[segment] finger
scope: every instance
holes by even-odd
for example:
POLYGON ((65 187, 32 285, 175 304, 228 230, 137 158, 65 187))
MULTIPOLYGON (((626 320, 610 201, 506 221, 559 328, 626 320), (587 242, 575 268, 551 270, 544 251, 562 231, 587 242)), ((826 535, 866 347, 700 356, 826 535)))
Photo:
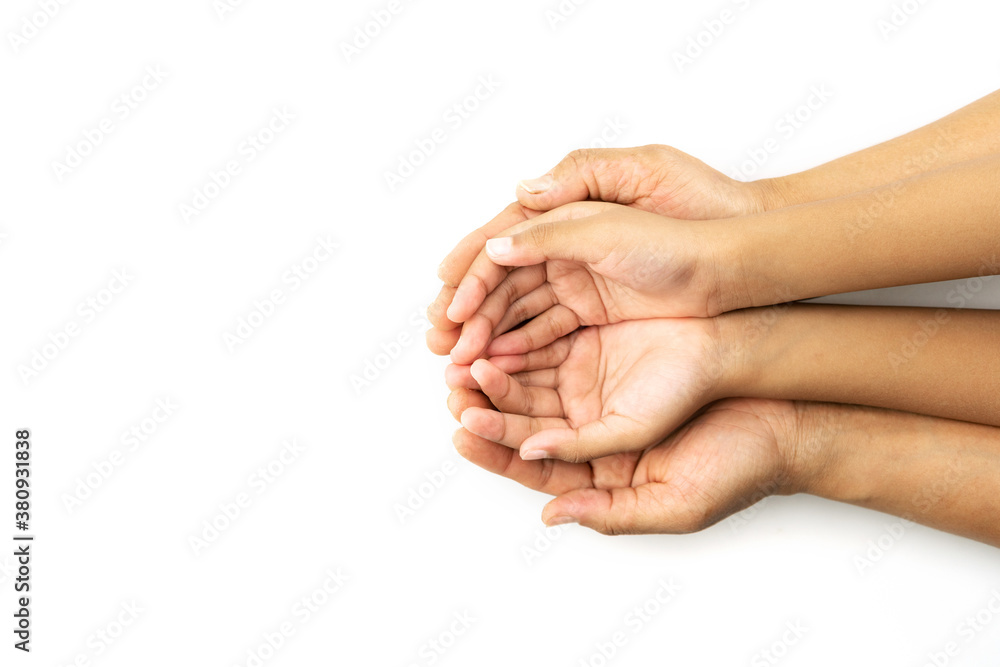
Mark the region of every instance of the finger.
POLYGON ((544 266, 523 267, 513 271, 488 295, 477 312, 465 321, 460 338, 452 352, 452 362, 460 364, 470 364, 481 355, 483 351, 491 341, 494 328, 507 311, 511 304, 519 300, 522 295, 530 293, 544 283, 546 274, 544 266))
POLYGON ((444 284, 435 299, 428 307, 426 313, 428 319, 435 328, 446 330, 456 329, 460 325, 448 319, 446 313, 447 309, 451 302, 456 290, 456 288, 444 284))
MULTIPOLYGON (((547 218, 551 213, 546 213, 531 221, 510 230, 508 234, 493 238, 486 242, 485 254, 495 264, 508 267, 536 265, 549 260, 564 260, 590 264, 599 264, 615 251, 628 236, 623 225, 609 224, 614 220, 607 215, 594 215, 589 217, 564 220, 554 220, 547 218)), ((449 310, 448 315, 454 320, 453 313, 449 310)))
POLYGON ((543 348, 578 329, 582 324, 575 312, 560 304, 533 319, 522 327, 499 336, 488 345, 485 352, 488 356, 497 356, 516 355, 543 348))
POLYGON ((527 460, 553 458, 573 462, 584 462, 618 453, 638 451, 656 442, 655 434, 649 433, 648 427, 631 418, 617 414, 609 414, 597 420, 584 424, 577 428, 550 429, 534 434, 521 444, 521 457, 527 460))
POLYGON ((461 414, 466 410, 471 407, 486 409, 495 409, 484 394, 480 392, 466 389, 457 389, 452 391, 447 400, 448 409, 457 421, 461 422, 461 414))
POLYGON ((455 247, 442 262, 438 269, 438 276, 447 286, 456 287, 467 272, 473 261, 481 252, 487 239, 497 235, 514 225, 525 221, 537 215, 536 211, 524 209, 519 203, 515 202, 506 207, 503 211, 485 225, 467 234, 455 247))
POLYGON ((456 431, 453 441, 459 454, 474 464, 488 471, 508 478, 534 490, 553 495, 557 495, 591 485, 591 467, 585 464, 570 464, 559 461, 524 461, 519 458, 515 450, 479 437, 463 428, 456 431))
POLYGON ((461 414, 461 423, 469 432, 486 439, 517 451, 522 442, 533 435, 548 429, 565 429, 568 425, 564 419, 549 417, 532 417, 504 413, 479 407, 470 407, 461 414))
MULTIPOLYGON (((494 338, 499 336, 526 321, 539 315, 558 303, 558 299, 554 293, 550 284, 546 283, 520 298, 510 305, 500 320, 494 327, 492 334, 494 338)), ((525 270, 521 268, 514 271, 525 270)))
POLYGON ((516 190, 516 195, 520 203, 527 208, 546 211, 571 202, 591 199, 628 205, 652 195, 650 188, 656 184, 656 179, 650 178, 661 162, 654 153, 654 146, 645 147, 577 150, 570 153, 546 175, 540 178, 520 181, 516 190))
POLYGON ((478 383, 482 391, 499 410, 506 413, 536 417, 563 417, 561 402, 557 394, 553 389, 544 387, 525 387, 508 375, 486 360, 478 360, 471 366, 471 373, 478 383))
POLYGON ((440 356, 446 356, 450 354, 459 340, 461 333, 459 329, 445 330, 431 328, 425 334, 426 343, 431 352, 440 356))
POLYGON ((668 485, 661 483, 649 483, 638 486, 603 490, 587 488, 572 490, 550 501, 542 511, 543 521, 548 525, 577 523, 607 535, 663 533, 686 533, 698 528, 695 518, 678 503, 670 503, 668 485))
MULTIPOLYGON (((558 384, 558 367, 568 356, 571 346, 570 337, 563 337, 551 345, 522 355, 501 356, 489 358, 490 363, 500 370, 512 376, 523 385, 555 388, 558 384)), ((457 364, 449 364, 445 370, 445 383, 452 389, 463 388, 481 390, 479 383, 471 374, 471 365, 457 364)))
POLYGON ((529 371, 511 375, 518 383, 525 387, 546 387, 554 389, 559 386, 559 368, 550 368, 548 369, 529 371))
MULTIPOLYGON (((463 322, 478 310, 484 299, 506 276, 509 270, 495 262, 484 251, 475 257, 461 281, 447 311, 447 317, 454 322, 463 322)), ((553 223, 590 217, 615 209, 616 205, 597 202, 580 202, 558 208, 507 228, 497 236, 503 238, 531 228, 538 222, 553 223)))
POLYGON ((514 374, 529 371, 556 367, 560 365, 567 359, 572 348, 572 344, 575 333, 561 338, 550 345, 522 354, 490 357, 490 362, 508 374, 514 374))
POLYGON ((480 387, 477 381, 471 374, 471 366, 467 365, 449 364, 445 370, 445 382, 448 387, 454 390, 459 389, 467 389, 479 391, 480 387))

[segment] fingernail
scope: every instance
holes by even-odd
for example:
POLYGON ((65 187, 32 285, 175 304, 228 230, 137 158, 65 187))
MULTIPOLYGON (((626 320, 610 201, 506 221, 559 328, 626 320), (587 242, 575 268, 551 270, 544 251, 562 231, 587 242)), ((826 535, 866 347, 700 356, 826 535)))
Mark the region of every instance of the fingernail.
POLYGON ((456 315, 458 311, 454 298, 452 302, 449 306, 445 313, 449 320, 453 322, 457 322, 456 315))
POLYGON ((486 242, 486 253, 492 257, 502 257, 509 253, 512 247, 512 237, 501 237, 490 239, 486 242))
POLYGON ((540 450, 533 450, 522 453, 521 456, 522 460, 528 461, 544 459, 548 458, 547 452, 540 450))
POLYGON ((566 524, 577 523, 576 519, 572 517, 568 516, 556 516, 547 521, 545 525, 550 526, 562 525, 566 524))
POLYGON ((538 178, 519 181, 518 185, 529 194, 539 194, 545 192, 552 186, 554 179, 551 174, 546 174, 545 176, 538 178))
POLYGON ((436 273, 437 277, 443 282, 445 282, 444 274, 445 272, 445 264, 443 261, 439 266, 436 273))

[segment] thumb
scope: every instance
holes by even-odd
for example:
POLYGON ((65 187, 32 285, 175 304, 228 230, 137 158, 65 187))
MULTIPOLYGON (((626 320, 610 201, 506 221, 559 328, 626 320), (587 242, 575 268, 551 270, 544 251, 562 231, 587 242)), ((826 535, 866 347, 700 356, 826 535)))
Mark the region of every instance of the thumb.
POLYGON ((574 490, 559 496, 548 503, 543 510, 542 517, 546 525, 550 526, 569 523, 577 523, 606 535, 692 532, 687 527, 683 512, 663 498, 666 485, 661 483, 649 483, 634 487, 603 489, 586 488, 574 490))
POLYGON ((647 147, 634 148, 596 149, 582 149, 571 152, 551 171, 540 178, 523 180, 518 183, 516 193, 519 203, 530 209, 546 211, 571 202, 591 200, 629 204, 652 193, 643 191, 642 182, 650 183, 646 177, 655 168, 647 147))
POLYGON ((596 217, 570 220, 547 220, 527 227, 512 235, 490 239, 485 246, 487 256, 496 264, 504 266, 531 266, 550 260, 566 260, 592 264, 596 264, 608 257, 622 236, 620 228, 617 236, 614 232, 615 226, 607 224, 600 224, 596 217))
MULTIPOLYGON (((659 432, 647 424, 637 424, 637 418, 618 414, 607 414, 596 420, 583 424, 577 428, 552 428, 544 429, 528 437, 520 446, 521 457, 526 460, 557 459, 573 463, 586 462, 612 455, 640 451, 646 447, 657 443, 663 436, 659 432)), ((664 422, 670 425, 682 423, 684 418, 670 414, 664 416, 664 422)))

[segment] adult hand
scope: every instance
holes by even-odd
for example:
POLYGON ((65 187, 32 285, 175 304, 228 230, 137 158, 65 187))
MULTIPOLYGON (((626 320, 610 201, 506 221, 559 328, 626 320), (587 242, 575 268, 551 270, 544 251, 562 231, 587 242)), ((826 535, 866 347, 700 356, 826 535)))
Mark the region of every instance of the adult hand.
POLYGON ((662 317, 711 317, 731 307, 740 282, 734 228, 727 222, 691 222, 664 217, 615 204, 582 202, 564 206, 514 227, 486 244, 487 261, 474 263, 454 298, 452 308, 462 307, 463 330, 451 353, 453 363, 468 365, 484 354, 488 356, 518 354, 544 346, 582 326, 612 324, 628 320, 662 317), (468 308, 475 309, 474 314, 464 317, 468 308), (510 331, 527 320, 525 327, 510 331))
MULTIPOLYGON (((674 218, 696 220, 735 217, 765 210, 774 197, 763 183, 744 183, 731 179, 700 161, 672 147, 659 145, 634 148, 578 150, 571 153, 542 178, 519 182, 516 193, 518 200, 486 225, 468 234, 442 262, 438 274, 445 284, 438 296, 428 309, 428 316, 434 327, 427 334, 428 347, 436 354, 449 354, 459 336, 457 329, 462 320, 449 318, 449 311, 457 288, 475 261, 483 261, 482 251, 486 241, 544 211, 550 210, 568 203, 590 199, 617 203, 674 218)), ((461 317, 462 309, 450 313, 455 318, 461 317)))
MULTIPOLYGON (((688 533, 702 530, 772 494, 791 494, 801 490, 798 436, 799 410, 794 402, 753 399, 728 399, 713 404, 673 434, 645 451, 601 458, 587 463, 571 463, 557 460, 523 461, 516 451, 477 436, 461 428, 453 438, 459 454, 479 466, 536 490, 558 496, 546 505, 542 517, 547 525, 575 522, 605 534, 654 533, 688 533)), ((462 408, 477 400, 475 391, 457 390, 452 401, 453 408, 462 408)))

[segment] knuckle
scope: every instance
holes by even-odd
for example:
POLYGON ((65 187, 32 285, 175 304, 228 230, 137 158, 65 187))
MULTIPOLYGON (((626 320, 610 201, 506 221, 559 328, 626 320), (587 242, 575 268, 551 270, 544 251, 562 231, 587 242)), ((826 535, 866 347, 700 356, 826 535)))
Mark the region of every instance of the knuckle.
POLYGON ((532 226, 527 232, 527 238, 532 245, 539 247, 544 247, 550 243, 555 233, 555 228, 553 222, 545 222, 532 226))
POLYGON ((516 286, 509 276, 503 280, 498 287, 499 292, 502 295, 503 303, 510 305, 517 299, 517 290, 516 286))
POLYGON ((526 414, 530 415, 534 413, 534 400, 531 391, 521 391, 522 399, 522 408, 526 414))
POLYGON ((499 400, 504 400, 508 398, 511 392, 512 386, 512 381, 509 377, 505 382, 503 382, 501 387, 497 393, 495 397, 499 400))
POLYGON ((561 460, 571 463, 583 463, 591 460, 586 456, 586 452, 581 451, 578 447, 575 446, 563 449, 554 454, 561 460))
POLYGON ((563 161, 564 163, 568 163, 576 167, 578 167, 589 159, 593 153, 593 149, 574 149, 567 154, 563 161))
POLYGON ((545 324, 548 334, 552 341, 558 340, 564 333, 561 319, 554 316, 546 319, 545 324))
POLYGON ((528 319, 527 308, 521 299, 517 299, 511 304, 509 310, 514 324, 518 324, 528 319))
POLYGON ((526 327, 513 332, 517 334, 523 348, 532 351, 538 347, 536 343, 534 335, 532 334, 531 327, 526 327))

